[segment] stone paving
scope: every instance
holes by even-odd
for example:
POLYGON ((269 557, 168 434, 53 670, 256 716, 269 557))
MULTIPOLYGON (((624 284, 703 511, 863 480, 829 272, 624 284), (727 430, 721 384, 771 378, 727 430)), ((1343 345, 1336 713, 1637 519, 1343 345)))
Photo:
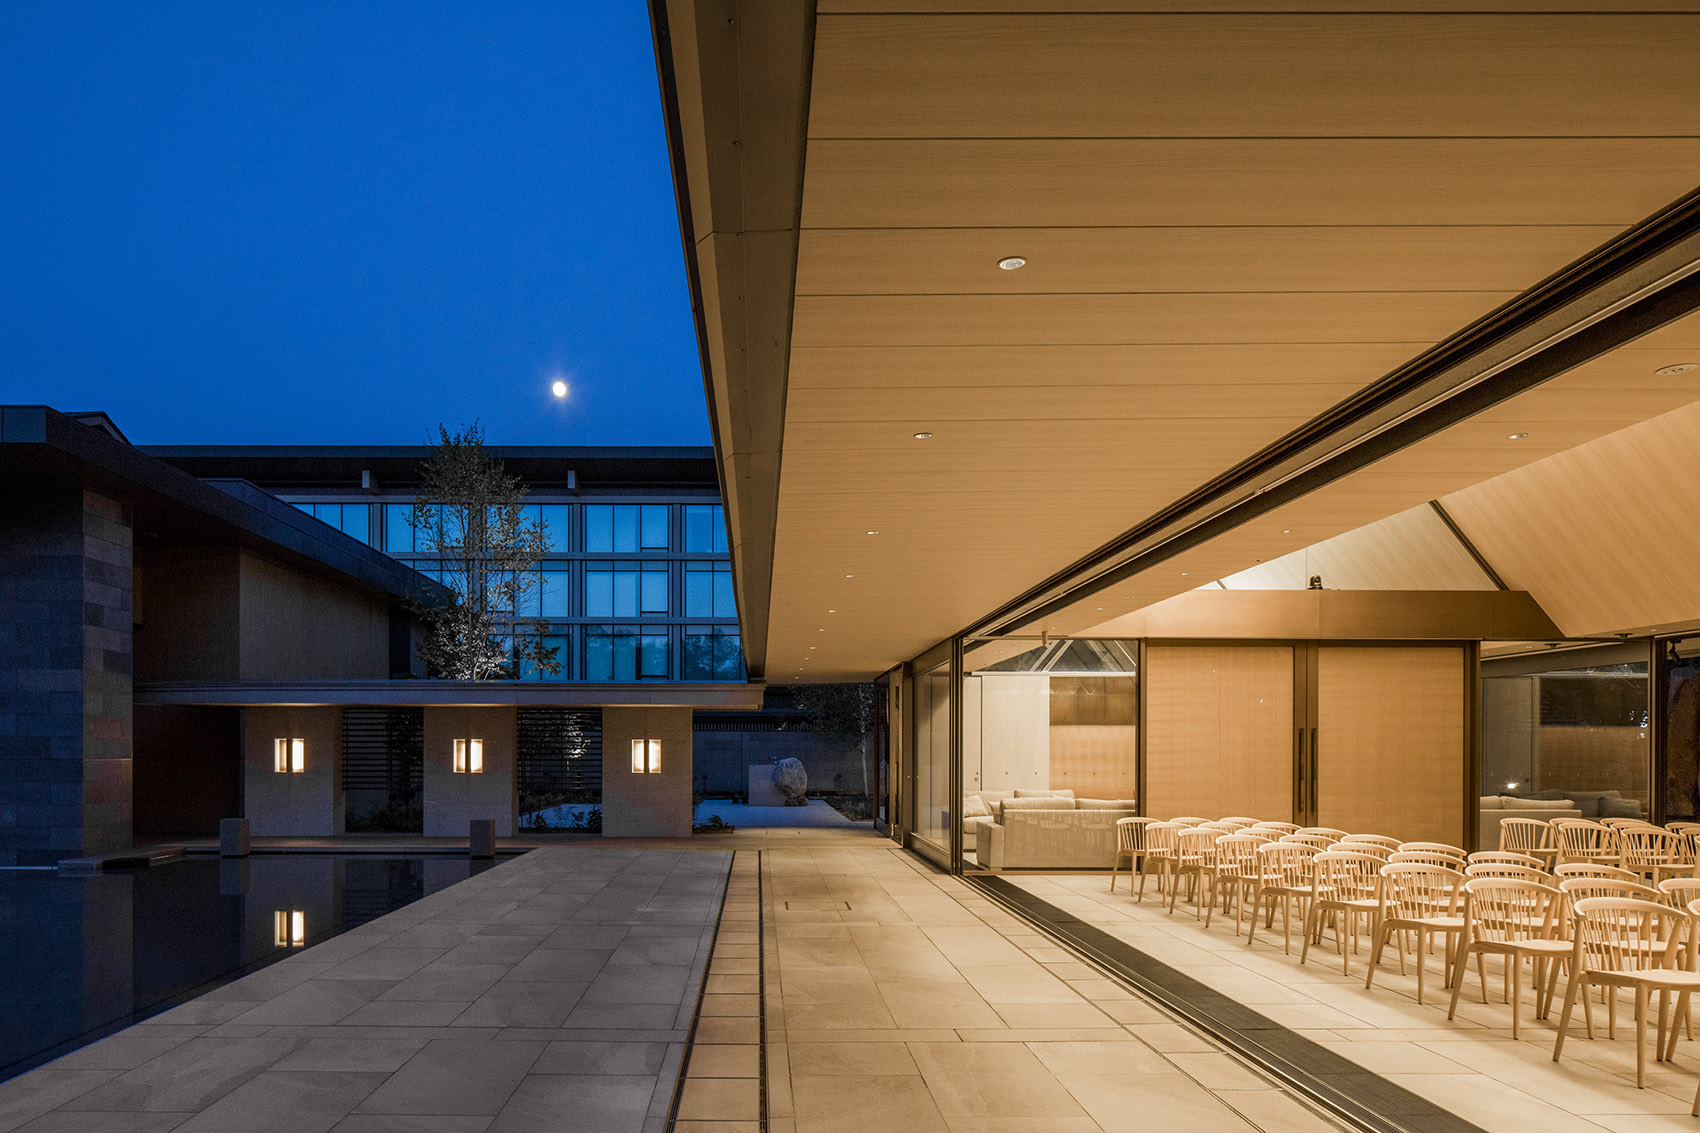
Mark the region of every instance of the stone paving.
POLYGON ((660 1131, 665 1127, 713 942, 731 858, 723 852, 601 847, 538 849, 0 1085, 0 1130, 150 1133, 223 1131, 309 1133, 491 1133, 559 1127, 604 1131, 660 1131))

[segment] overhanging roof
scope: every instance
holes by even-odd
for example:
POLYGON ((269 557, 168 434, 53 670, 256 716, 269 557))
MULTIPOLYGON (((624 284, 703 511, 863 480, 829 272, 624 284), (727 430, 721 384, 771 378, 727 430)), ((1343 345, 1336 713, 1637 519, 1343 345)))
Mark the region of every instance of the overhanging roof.
POLYGON ((253 682, 146 682, 135 685, 135 702, 146 704, 241 706, 351 705, 356 706, 514 706, 691 707, 717 711, 760 710, 765 692, 760 683, 704 682, 658 682, 647 684, 517 681, 378 680, 337 681, 253 682))
MULTIPOLYGON (((1384 0, 1336 12, 1316 3, 1115 3, 1062 13, 1036 0, 964 7, 941 0, 820 2, 813 13, 731 0, 653 0, 657 46, 714 429, 739 563, 740 604, 751 671, 773 681, 867 677, 965 628, 1047 607, 1042 584, 1071 568, 1147 553, 1119 599, 1141 606, 1431 500, 1697 400, 1696 378, 1654 372, 1700 351, 1684 231, 1667 224, 1656 272, 1651 226, 1623 235, 1693 189, 1700 164, 1700 76, 1683 62, 1700 22, 1684 5, 1483 4, 1468 12, 1384 0), (1256 457, 1289 476, 1376 435, 1380 445, 1230 519, 1187 547, 1118 545, 1146 522, 1158 543, 1201 514, 1201 490, 1256 457), (1459 395, 1491 371, 1520 365, 1527 380, 1397 431, 1438 390, 1459 395), (1669 302, 1607 336, 1595 321, 1657 291, 1669 302), (1019 272, 994 266, 1009 254, 1028 259, 1019 272)), ((1063 603, 1032 628, 1078 632, 1095 619, 1063 603)))

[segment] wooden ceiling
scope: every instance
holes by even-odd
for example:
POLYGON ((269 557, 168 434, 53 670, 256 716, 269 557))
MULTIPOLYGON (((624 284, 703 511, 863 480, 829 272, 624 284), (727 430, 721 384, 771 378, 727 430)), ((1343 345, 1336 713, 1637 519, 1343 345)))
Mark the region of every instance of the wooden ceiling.
MULTIPOLYGON (((1438 3, 1290 2, 1080 3, 1063 15, 1038 2, 823 0, 817 5, 773 543, 763 674, 772 683, 866 678, 929 648, 1635 223, 1700 183, 1700 73, 1690 62, 1700 23, 1692 4, 1651 3, 1626 16, 1604 3, 1499 3, 1469 15, 1438 3), (1019 272, 996 268, 1009 255, 1028 258, 1019 272)), ((1691 327, 1654 335, 1185 555, 1120 591, 1127 610, 1386 517, 1700 397, 1700 375, 1656 379, 1650 371, 1700 349, 1691 327)), ((1052 628, 1079 632, 1106 616, 1083 604, 1052 628)))

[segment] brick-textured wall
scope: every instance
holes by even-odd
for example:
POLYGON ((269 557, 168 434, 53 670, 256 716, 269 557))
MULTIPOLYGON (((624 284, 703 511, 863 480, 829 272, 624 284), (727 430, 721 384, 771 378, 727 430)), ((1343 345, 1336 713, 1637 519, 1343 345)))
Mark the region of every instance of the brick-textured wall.
POLYGON ((131 843, 131 524, 124 504, 74 486, 13 484, 0 497, 0 864, 34 865, 125 848, 131 843))

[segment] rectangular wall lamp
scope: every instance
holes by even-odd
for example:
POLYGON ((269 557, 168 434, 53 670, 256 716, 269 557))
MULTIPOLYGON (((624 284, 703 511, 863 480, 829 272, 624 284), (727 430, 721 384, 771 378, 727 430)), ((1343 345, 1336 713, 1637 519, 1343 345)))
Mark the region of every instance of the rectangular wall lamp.
POLYGON ((274 742, 274 772, 279 773, 304 773, 304 738, 276 738, 274 742))
POLYGON ((279 910, 274 912, 274 946, 281 948, 305 946, 305 919, 304 912, 300 910, 289 911, 279 910))
POLYGON ((459 774, 478 774, 483 772, 483 746, 481 738, 454 739, 453 772, 459 774))
POLYGON ((659 773, 661 769, 661 741, 653 739, 633 739, 632 744, 632 773, 659 773))

